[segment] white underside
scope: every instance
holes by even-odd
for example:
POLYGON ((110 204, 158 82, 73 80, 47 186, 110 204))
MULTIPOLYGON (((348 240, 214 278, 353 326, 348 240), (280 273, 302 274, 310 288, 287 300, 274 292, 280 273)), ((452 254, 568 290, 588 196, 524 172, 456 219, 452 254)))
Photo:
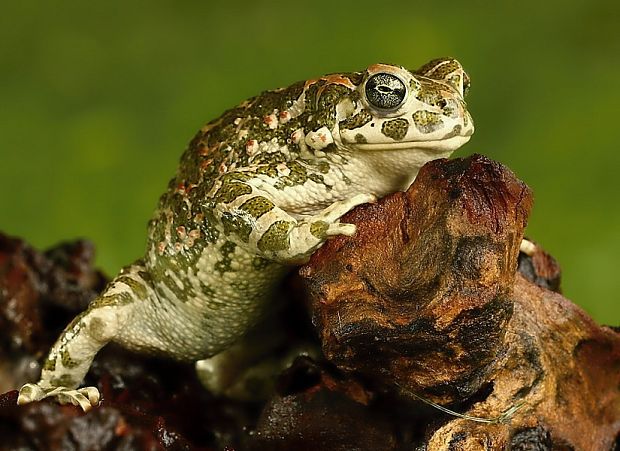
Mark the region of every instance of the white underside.
POLYGON ((356 186, 356 191, 362 189, 380 197, 396 191, 406 190, 414 180, 422 166, 432 160, 449 157, 456 149, 468 141, 469 137, 458 136, 447 140, 419 142, 393 143, 388 146, 368 144, 358 145, 352 152, 348 163, 347 174, 356 186))

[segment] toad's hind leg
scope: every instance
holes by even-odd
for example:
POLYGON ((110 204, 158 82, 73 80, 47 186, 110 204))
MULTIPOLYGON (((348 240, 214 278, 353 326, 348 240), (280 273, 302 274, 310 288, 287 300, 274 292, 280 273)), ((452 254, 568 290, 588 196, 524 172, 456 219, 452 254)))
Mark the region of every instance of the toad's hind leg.
POLYGON ((113 280, 100 296, 91 303, 87 310, 77 316, 65 329, 52 348, 44 364, 40 381, 35 384, 26 384, 20 390, 17 404, 24 404, 50 397, 62 404, 70 403, 79 406, 85 411, 98 404, 100 396, 96 387, 77 388, 87 372, 97 352, 105 345, 116 338, 130 317, 135 307, 146 293, 146 283, 140 275, 139 267, 133 266, 113 280))
POLYGON ((304 355, 318 358, 320 352, 317 346, 309 342, 297 340, 291 343, 290 336, 286 332, 286 327, 281 322, 283 317, 274 314, 267 318, 257 327, 233 345, 212 357, 196 362, 196 371, 201 382, 211 393, 228 397, 233 399, 247 401, 264 401, 273 395, 277 379, 284 369, 288 368, 297 357, 304 355))

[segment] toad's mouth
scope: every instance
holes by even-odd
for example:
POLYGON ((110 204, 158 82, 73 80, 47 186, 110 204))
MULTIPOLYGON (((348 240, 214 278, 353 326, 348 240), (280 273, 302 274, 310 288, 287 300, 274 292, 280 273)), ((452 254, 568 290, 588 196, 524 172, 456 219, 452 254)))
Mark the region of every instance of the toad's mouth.
POLYGON ((427 150, 431 150, 439 152, 454 151, 470 140, 471 135, 463 136, 458 135, 450 138, 424 141, 408 141, 388 143, 351 143, 348 145, 362 151, 387 150, 406 150, 404 149, 415 150, 420 149, 427 150))

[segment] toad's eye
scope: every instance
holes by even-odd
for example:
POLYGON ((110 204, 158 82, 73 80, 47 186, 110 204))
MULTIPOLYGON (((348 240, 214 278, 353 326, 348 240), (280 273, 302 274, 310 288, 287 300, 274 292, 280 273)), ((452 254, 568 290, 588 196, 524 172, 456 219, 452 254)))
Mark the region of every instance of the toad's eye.
POLYGON ((381 110, 394 110, 401 106, 405 99, 407 94, 407 90, 405 85, 401 79, 394 75, 387 73, 379 73, 370 77, 367 81, 365 87, 365 93, 368 103, 372 106, 381 110))

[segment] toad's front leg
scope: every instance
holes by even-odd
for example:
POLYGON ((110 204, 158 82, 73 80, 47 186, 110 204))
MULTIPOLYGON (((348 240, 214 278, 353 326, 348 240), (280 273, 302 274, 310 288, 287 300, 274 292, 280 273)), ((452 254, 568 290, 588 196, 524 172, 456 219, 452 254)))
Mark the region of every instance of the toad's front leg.
MULTIPOLYGON (((223 227, 228 236, 243 245, 253 254, 286 265, 303 263, 330 237, 338 235, 353 235, 356 227, 352 224, 339 223, 340 217, 358 205, 375 200, 373 195, 361 194, 346 200, 335 202, 317 214, 300 220, 296 219, 281 208, 277 207, 266 192, 255 190, 250 195, 217 206, 223 227)), ((255 398, 256 393, 246 390, 247 386, 256 389, 257 384, 256 380, 247 380, 261 374, 261 387, 290 364, 292 354, 288 353, 278 358, 267 361, 271 351, 282 344, 285 337, 270 330, 268 338, 259 334, 246 337, 243 341, 213 357, 198 362, 197 367, 202 383, 215 393, 228 395, 244 399, 255 398)))
POLYGON ((340 217, 358 205, 374 201, 374 195, 360 194, 349 199, 335 202, 316 215, 310 217, 300 221, 293 221, 281 219, 271 224, 258 242, 259 251, 281 262, 292 264, 300 264, 308 260, 314 251, 320 247, 328 238, 340 235, 352 236, 356 229, 355 225, 346 223, 340 223, 340 217))
POLYGON ((355 225, 340 223, 340 217, 360 204, 372 202, 377 198, 371 194, 359 194, 344 200, 336 201, 317 214, 299 220, 278 206, 272 194, 247 184, 247 192, 242 195, 227 199, 229 202, 216 202, 214 210, 225 234, 230 235, 234 241, 261 257, 284 264, 301 264, 308 260, 312 253, 316 250, 330 237, 341 235, 352 236, 355 232, 355 225))

